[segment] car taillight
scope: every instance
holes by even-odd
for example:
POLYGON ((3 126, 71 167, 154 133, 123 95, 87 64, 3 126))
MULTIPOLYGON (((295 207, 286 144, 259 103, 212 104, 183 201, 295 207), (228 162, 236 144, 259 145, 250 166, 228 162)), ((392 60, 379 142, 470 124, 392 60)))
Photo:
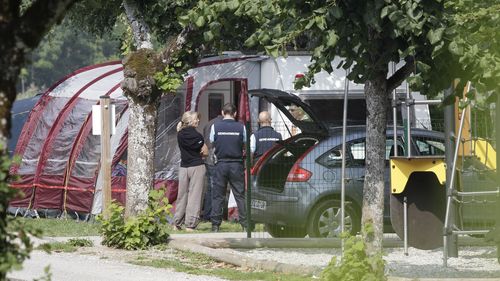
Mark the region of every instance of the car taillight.
POLYGON ((309 180, 312 175, 312 173, 296 164, 295 164, 290 171, 287 177, 287 181, 290 182, 305 182, 309 180))
POLYGON ((287 177, 287 181, 290 182, 304 182, 309 180, 312 175, 313 174, 309 171, 299 166, 299 164, 305 157, 311 151, 315 148, 318 143, 316 143, 309 148, 297 159, 295 163, 292 167, 287 177))

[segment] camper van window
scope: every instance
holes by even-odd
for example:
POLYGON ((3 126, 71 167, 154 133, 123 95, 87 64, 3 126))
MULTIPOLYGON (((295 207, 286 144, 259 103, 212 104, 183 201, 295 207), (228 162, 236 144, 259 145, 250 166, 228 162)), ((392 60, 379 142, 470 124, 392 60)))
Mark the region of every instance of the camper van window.
MULTIPOLYGON (((343 109, 344 99, 323 98, 325 99, 310 98, 312 99, 305 99, 305 102, 310 105, 311 108, 318 119, 321 120, 330 126, 342 126, 343 120, 343 109)), ((347 119, 348 125, 362 125, 366 124, 366 103, 364 99, 357 98, 348 100, 348 115, 347 119)), ((392 107, 388 107, 388 124, 392 124, 392 107)), ((401 124, 402 117, 400 108, 398 108, 398 124, 401 124)))
POLYGON ((208 113, 208 120, 211 120, 221 114, 222 109, 224 102, 224 95, 220 93, 210 93, 209 95, 208 108, 209 112, 208 113))
MULTIPOLYGON (((344 99, 310 99, 305 101, 310 105, 316 116, 319 120, 323 120, 327 124, 331 126, 341 126, 343 118, 343 107, 344 99)), ((366 121, 366 102, 362 99, 353 99, 348 101, 348 124, 353 125, 364 124, 366 121)))

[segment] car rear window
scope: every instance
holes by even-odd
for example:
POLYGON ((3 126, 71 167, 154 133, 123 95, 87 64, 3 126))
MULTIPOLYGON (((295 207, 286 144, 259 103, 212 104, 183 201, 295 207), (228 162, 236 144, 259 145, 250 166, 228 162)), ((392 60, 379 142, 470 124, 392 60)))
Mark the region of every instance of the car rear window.
POLYGON ((445 146, 442 140, 429 138, 425 137, 416 137, 418 138, 414 138, 415 143, 419 152, 419 155, 426 156, 440 155, 444 155, 445 153, 445 146))

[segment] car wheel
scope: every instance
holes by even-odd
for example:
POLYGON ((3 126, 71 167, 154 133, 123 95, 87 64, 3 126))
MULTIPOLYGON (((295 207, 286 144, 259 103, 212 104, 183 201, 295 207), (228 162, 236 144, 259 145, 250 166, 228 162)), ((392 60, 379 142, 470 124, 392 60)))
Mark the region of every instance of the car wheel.
MULTIPOLYGON (((339 237, 341 233, 341 214, 340 201, 331 199, 319 203, 312 211, 308 224, 308 233, 310 237, 329 237, 327 238, 339 237)), ((358 213, 351 203, 345 203, 345 218, 344 220, 345 226, 344 230, 354 236, 360 229, 360 219, 358 213)))
POLYGON ((283 226, 277 225, 267 224, 266 223, 265 228, 270 235, 275 238, 301 238, 305 237, 306 233, 306 231, 304 228, 298 227, 283 226))

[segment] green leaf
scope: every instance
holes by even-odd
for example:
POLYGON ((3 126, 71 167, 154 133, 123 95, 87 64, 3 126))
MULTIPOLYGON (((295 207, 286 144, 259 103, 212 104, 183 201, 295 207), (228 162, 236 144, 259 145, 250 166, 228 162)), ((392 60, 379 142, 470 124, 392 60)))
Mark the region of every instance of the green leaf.
POLYGON ((238 0, 234 0, 227 2, 227 6, 229 9, 234 11, 234 10, 238 9, 238 8, 240 4, 238 0))
POLYGON ((183 27, 186 26, 187 26, 187 25, 190 21, 190 16, 188 15, 183 15, 179 17, 179 21, 180 23, 183 27))
POLYGON ((248 47, 252 47, 256 45, 257 43, 257 35, 255 34, 253 34, 249 37, 248 37, 244 43, 245 46, 248 47))
POLYGON ((339 38, 339 37, 334 30, 332 30, 328 32, 327 36, 327 40, 326 45, 329 47, 334 47, 336 44, 339 38))
POLYGON ((316 57, 321 57, 322 54, 324 50, 324 46, 322 45, 320 45, 314 49, 313 54, 316 57))
POLYGON ((445 30, 445 28, 439 28, 435 30, 430 30, 427 35, 427 38, 432 45, 436 44, 438 42, 442 39, 443 33, 445 30))
POLYGON ((309 21, 305 27, 306 30, 310 29, 315 23, 315 21, 316 23, 315 18, 313 18, 310 20, 309 21))
POLYGON ((326 21, 324 16, 318 16, 314 17, 314 19, 315 22, 317 27, 321 30, 325 30, 327 25, 326 26, 326 21))
POLYGON ((279 50, 278 46, 265 46, 265 49, 267 53, 273 57, 278 57, 279 55, 279 50))
POLYGON ((204 32, 203 35, 205 41, 208 42, 212 41, 214 38, 214 36, 213 32, 209 30, 209 31, 204 32))
POLYGON ((385 6, 381 11, 380 17, 381 19, 385 18, 388 14, 389 12, 389 8, 390 10, 391 6, 385 6))
POLYGON ((423 83, 423 80, 420 74, 416 74, 418 75, 411 76, 407 78, 407 82, 408 82, 411 88, 411 89, 416 90, 422 87, 423 83))
POLYGON ((463 54, 463 48, 458 45, 457 42, 453 41, 449 44, 448 50, 455 55, 460 56, 463 54))
MULTIPOLYGON (((218 11, 220 12, 224 12, 229 8, 227 4, 224 2, 220 2, 219 4, 218 11)), ((232 10, 234 10, 233 8, 232 10)))
POLYGON ((195 24, 197 27, 201 27, 205 25, 205 18, 203 16, 199 16, 196 21, 195 24))
POLYGON ((416 64, 417 70, 423 72, 429 72, 431 68, 430 66, 426 64, 421 61, 417 61, 416 64))
POLYGON ((334 18, 337 19, 341 19, 343 15, 343 12, 341 8, 337 6, 334 6, 331 10, 331 12, 334 18))

